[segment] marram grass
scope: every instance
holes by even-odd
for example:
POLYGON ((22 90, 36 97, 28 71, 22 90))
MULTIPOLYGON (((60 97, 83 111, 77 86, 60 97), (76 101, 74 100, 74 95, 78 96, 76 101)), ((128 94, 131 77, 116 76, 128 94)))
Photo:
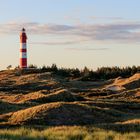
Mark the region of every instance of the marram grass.
POLYGON ((32 129, 28 128, 21 127, 23 128, 9 129, 1 129, 0 132, 0 140, 139 140, 140 136, 140 133, 138 132, 121 133, 113 131, 109 131, 93 127, 71 126, 73 127, 62 126, 60 127, 53 127, 47 128, 43 130, 38 130, 31 128, 32 129))

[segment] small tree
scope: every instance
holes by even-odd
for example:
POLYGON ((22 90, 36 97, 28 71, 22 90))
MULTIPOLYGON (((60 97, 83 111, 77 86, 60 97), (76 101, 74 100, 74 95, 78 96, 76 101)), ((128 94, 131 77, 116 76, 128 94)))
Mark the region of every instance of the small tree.
POLYGON ((37 66, 32 64, 31 63, 28 67, 28 68, 32 68, 37 69, 37 66))
POLYGON ((83 73, 84 78, 85 77, 89 76, 90 70, 85 66, 82 73, 83 73))
POLYGON ((12 67, 12 65, 8 65, 7 68, 7 70, 10 70, 12 67))
POLYGON ((57 72, 58 70, 57 65, 56 64, 52 64, 51 69, 53 72, 57 72))

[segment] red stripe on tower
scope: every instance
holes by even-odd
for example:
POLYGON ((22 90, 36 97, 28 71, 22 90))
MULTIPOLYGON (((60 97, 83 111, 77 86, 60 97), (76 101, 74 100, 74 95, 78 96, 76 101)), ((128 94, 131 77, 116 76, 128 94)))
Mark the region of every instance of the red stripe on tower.
POLYGON ((27 68, 27 47, 26 43, 27 41, 27 37, 25 31, 25 29, 23 28, 20 34, 20 68, 23 68, 21 69, 27 68))

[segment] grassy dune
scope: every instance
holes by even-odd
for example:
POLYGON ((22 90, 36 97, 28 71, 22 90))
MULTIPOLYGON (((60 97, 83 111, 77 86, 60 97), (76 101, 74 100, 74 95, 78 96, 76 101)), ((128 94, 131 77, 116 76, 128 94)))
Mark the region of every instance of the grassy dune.
POLYGON ((72 80, 52 73, 17 73, 17 71, 4 71, 0 73, 0 140, 130 140, 139 140, 140 136, 140 110, 140 74, 137 74, 129 78, 121 79, 123 78, 112 79, 108 81, 95 81, 97 82, 80 81, 76 79, 72 80))
POLYGON ((60 127, 50 127, 43 130, 38 130, 31 128, 32 129, 21 127, 23 128, 13 129, 6 129, 0 130, 0 139, 3 140, 42 140, 139 140, 140 136, 140 133, 138 132, 132 132, 122 133, 109 130, 105 130, 93 127, 72 126, 70 127, 62 126, 60 127))

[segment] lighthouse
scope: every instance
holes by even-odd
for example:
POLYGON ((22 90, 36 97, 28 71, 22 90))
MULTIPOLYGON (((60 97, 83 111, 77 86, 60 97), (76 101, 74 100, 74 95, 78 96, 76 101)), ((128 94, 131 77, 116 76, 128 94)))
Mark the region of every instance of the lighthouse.
POLYGON ((20 68, 22 69, 26 69, 27 67, 27 38, 26 33, 24 27, 21 31, 20 36, 20 68))

